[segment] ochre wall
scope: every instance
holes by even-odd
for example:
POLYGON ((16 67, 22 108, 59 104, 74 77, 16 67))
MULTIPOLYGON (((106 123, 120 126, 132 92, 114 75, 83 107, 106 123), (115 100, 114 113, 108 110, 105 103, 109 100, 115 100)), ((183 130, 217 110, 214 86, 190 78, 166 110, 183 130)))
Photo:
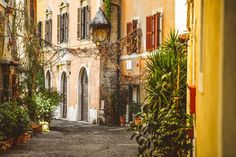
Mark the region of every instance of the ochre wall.
POLYGON ((217 157, 221 156, 221 107, 221 86, 222 66, 221 62, 222 58, 222 30, 223 10, 222 8, 223 4, 223 0, 205 0, 203 5, 204 5, 203 23, 201 26, 201 22, 199 18, 201 9, 199 4, 196 6, 195 11, 195 22, 196 30, 200 30, 203 25, 203 35, 201 39, 200 33, 196 33, 195 44, 196 42, 196 84, 197 88, 196 103, 196 148, 196 152, 198 157, 217 157), (203 46, 203 77, 199 76, 200 56, 201 46, 203 46), (203 87, 203 92, 200 92, 201 86, 203 87), (202 39, 203 41, 203 45, 199 44, 202 39))

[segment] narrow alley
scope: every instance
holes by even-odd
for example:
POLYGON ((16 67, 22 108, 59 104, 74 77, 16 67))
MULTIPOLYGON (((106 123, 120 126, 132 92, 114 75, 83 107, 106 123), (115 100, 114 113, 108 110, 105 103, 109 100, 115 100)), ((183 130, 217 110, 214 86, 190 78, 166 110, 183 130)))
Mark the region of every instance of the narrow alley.
POLYGON ((53 120, 51 126, 51 130, 49 133, 45 133, 39 134, 33 137, 29 142, 24 144, 20 144, 7 151, 3 156, 4 157, 61 157, 132 157, 136 156, 137 152, 137 146, 135 141, 130 140, 131 133, 127 132, 127 128, 114 127, 100 126, 87 124, 83 124, 76 122, 71 122, 59 120, 53 120))

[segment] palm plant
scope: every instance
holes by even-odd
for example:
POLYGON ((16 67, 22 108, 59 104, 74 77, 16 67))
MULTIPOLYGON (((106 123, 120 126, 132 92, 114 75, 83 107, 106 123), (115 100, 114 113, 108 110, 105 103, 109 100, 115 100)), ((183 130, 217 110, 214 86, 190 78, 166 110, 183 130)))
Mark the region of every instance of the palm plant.
POLYGON ((149 73, 147 80, 146 90, 147 92, 147 104, 143 106, 142 121, 140 125, 131 128, 136 131, 132 137, 133 139, 135 136, 139 146, 139 154, 142 156, 187 156, 187 152, 190 150, 191 146, 188 142, 185 132, 187 115, 186 112, 186 71, 187 67, 186 48, 186 43, 179 40, 177 32, 172 31, 169 36, 168 40, 166 40, 159 50, 159 51, 149 56, 149 60, 147 64, 147 69, 149 73))

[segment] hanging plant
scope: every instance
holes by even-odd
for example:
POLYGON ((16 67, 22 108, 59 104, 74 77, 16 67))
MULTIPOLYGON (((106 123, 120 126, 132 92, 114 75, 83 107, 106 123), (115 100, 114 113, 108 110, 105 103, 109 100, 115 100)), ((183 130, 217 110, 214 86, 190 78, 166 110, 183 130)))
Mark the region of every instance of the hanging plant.
POLYGON ((105 8, 105 13, 106 17, 110 20, 111 14, 111 0, 104 0, 105 8))

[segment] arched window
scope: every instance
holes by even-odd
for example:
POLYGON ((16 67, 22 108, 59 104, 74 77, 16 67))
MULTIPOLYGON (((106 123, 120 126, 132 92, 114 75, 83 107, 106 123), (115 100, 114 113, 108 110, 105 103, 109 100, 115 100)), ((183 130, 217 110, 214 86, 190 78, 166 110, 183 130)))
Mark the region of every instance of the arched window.
POLYGON ((49 71, 47 71, 46 75, 45 84, 46 82, 45 87, 45 88, 49 90, 50 92, 51 90, 51 75, 49 71))

